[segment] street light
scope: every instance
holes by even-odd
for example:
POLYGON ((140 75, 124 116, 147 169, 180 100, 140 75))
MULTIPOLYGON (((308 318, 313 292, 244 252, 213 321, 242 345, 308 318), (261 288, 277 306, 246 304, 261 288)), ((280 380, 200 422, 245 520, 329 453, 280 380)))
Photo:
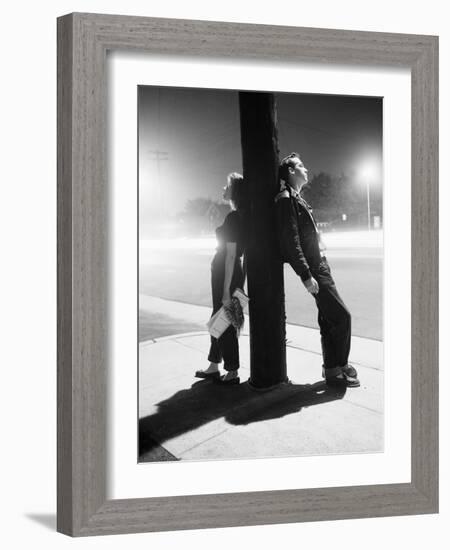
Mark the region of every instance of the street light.
POLYGON ((370 184, 376 176, 377 168, 374 162, 365 162, 361 167, 359 172, 361 179, 366 184, 367 200, 367 212, 368 230, 371 231, 371 224, 370 201, 370 184))

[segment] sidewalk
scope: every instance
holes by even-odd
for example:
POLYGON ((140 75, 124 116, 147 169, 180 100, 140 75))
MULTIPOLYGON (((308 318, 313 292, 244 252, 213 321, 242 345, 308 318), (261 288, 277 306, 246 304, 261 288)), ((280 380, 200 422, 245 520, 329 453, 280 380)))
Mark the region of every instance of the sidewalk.
POLYGON ((211 309, 140 295, 140 309, 171 319, 178 325, 184 322, 191 326, 198 326, 200 330, 142 342, 139 348, 139 411, 141 444, 144 452, 140 460, 162 460, 161 447, 166 451, 166 459, 197 460, 373 452, 383 452, 383 342, 356 337, 352 338, 351 362, 358 368, 361 388, 337 389, 328 387, 321 378, 321 361, 320 340, 318 330, 287 324, 287 354, 288 374, 292 383, 267 393, 253 392, 246 383, 250 374, 248 318, 240 338, 241 368, 239 386, 223 387, 208 380, 195 379, 194 373, 197 369, 206 367, 209 344, 209 335, 204 327, 211 309))

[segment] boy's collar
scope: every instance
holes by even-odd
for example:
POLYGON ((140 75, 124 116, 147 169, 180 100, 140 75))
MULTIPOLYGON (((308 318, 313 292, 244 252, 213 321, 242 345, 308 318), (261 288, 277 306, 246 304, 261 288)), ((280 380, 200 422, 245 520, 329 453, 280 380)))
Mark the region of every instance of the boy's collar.
POLYGON ((289 185, 284 182, 284 180, 281 180, 280 191, 281 192, 285 190, 287 190, 290 194, 290 196, 298 199, 302 199, 301 194, 301 190, 296 190, 289 185))

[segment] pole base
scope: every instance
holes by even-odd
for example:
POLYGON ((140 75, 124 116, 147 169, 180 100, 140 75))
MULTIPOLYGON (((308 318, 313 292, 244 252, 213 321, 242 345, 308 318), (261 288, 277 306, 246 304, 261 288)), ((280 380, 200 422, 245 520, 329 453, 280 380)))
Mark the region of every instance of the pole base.
POLYGON ((291 382, 287 376, 285 380, 268 387, 260 387, 256 386, 252 383, 250 378, 248 379, 247 384, 249 388, 253 391, 260 393, 264 393, 267 392, 272 391, 281 387, 287 386, 291 384, 291 382))

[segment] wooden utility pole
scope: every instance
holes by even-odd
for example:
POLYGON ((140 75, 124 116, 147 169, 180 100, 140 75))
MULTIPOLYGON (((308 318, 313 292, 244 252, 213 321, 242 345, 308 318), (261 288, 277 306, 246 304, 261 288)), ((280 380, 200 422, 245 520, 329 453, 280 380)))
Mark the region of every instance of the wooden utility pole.
POLYGON ((278 250, 276 230, 274 198, 278 191, 278 140, 276 122, 276 107, 274 95, 270 93, 254 92, 239 92, 242 154, 244 178, 248 181, 251 198, 249 226, 249 240, 247 248, 247 272, 248 282, 250 326, 251 373, 249 383, 256 389, 268 389, 287 381, 286 364, 285 300, 284 293, 283 265, 278 250))

